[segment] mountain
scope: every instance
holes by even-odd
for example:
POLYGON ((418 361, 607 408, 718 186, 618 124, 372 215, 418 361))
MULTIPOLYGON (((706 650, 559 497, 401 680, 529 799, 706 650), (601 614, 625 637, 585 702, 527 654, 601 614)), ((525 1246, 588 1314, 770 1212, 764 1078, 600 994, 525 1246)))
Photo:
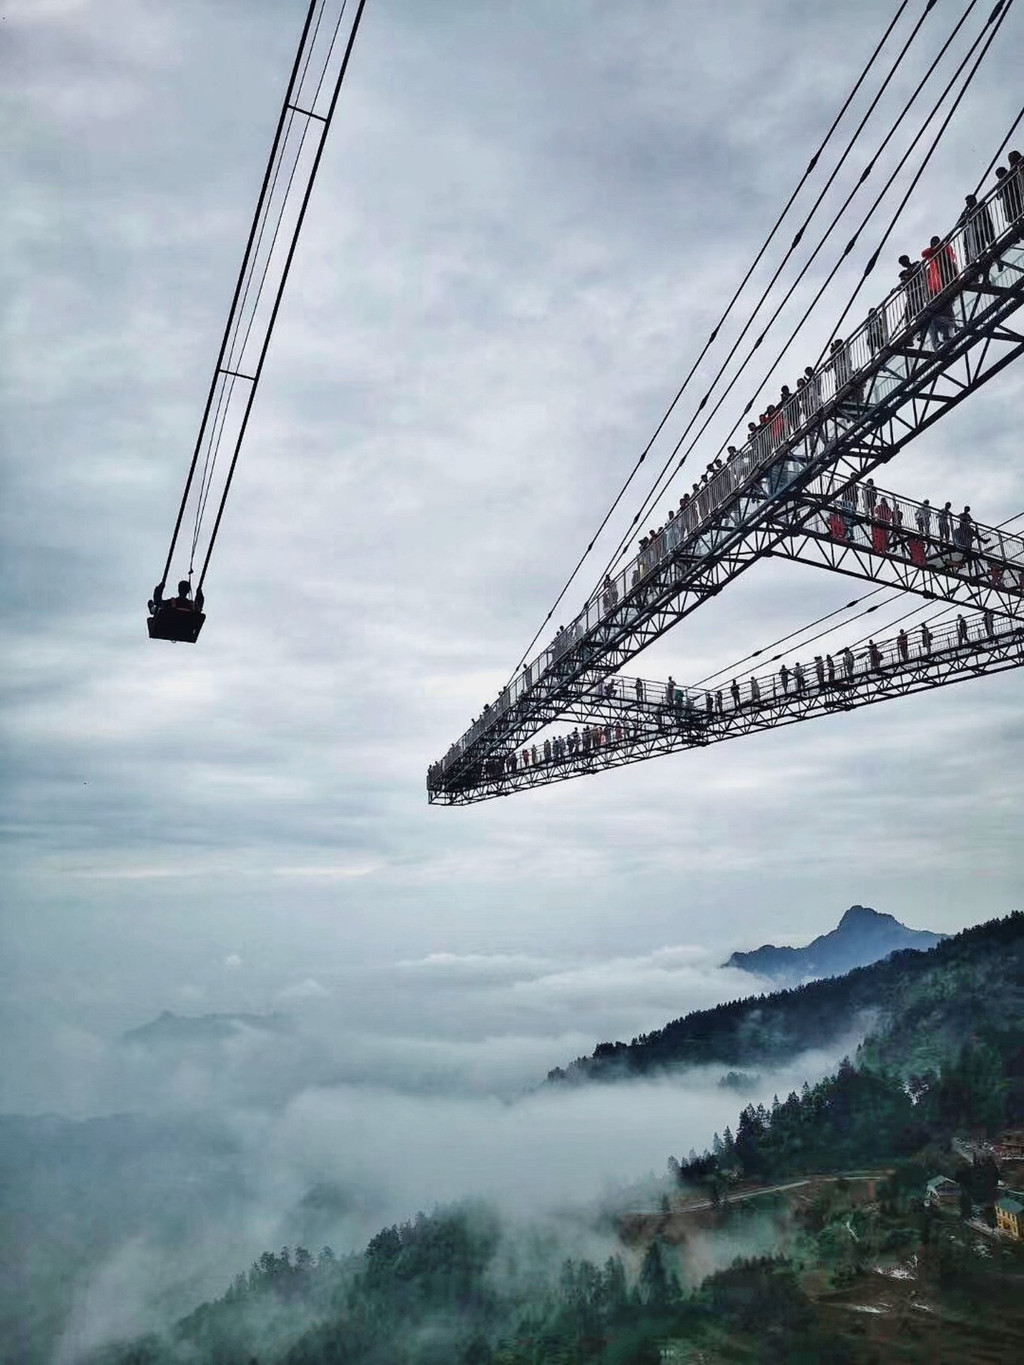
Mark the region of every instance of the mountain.
POLYGON ((922 1001, 942 997, 946 983, 965 974, 975 985, 959 995, 956 1017, 942 1015, 942 1027, 963 1036, 999 1010, 1001 999, 1010 1000, 1024 1012, 1024 988, 1018 982, 1024 950, 1024 912, 1017 912, 1006 919, 974 927, 944 939, 929 951, 901 950, 872 965, 796 987, 749 997, 686 1015, 627 1044, 620 1041, 599 1043, 593 1054, 548 1072, 548 1082, 610 1081, 713 1064, 729 1068, 747 1068, 783 1064, 807 1049, 847 1046, 852 1033, 863 1033, 908 1006, 909 995, 916 992, 922 1001))
POLYGON ((769 1107, 750 1104, 704 1155, 670 1161, 659 1213, 630 1213, 617 1225, 634 1245, 628 1256, 607 1240, 612 1223, 596 1209, 566 1211, 570 1242, 561 1242, 550 1225, 509 1224, 485 1204, 467 1201, 380 1230, 360 1253, 315 1255, 303 1246, 264 1252, 217 1301, 203 1303, 167 1331, 100 1349, 79 1365, 214 1365, 258 1359, 268 1365, 551 1365, 653 1365, 666 1360, 730 1361, 752 1365, 852 1365, 949 1360, 971 1365, 1019 1358, 1024 1322, 1024 1254, 1011 1240, 992 1233, 1000 1172, 993 1160, 954 1164, 948 1142, 959 1133, 1000 1130, 1024 1122, 1024 913, 967 930, 926 953, 907 951, 836 981, 821 981, 784 996, 834 1000, 853 978, 886 1007, 867 1046, 882 1067, 863 1056, 769 1107), (955 1178, 962 1217, 925 1208, 926 1180, 937 1170, 955 1178), (578 1259, 580 1241, 602 1249, 604 1264, 578 1259), (914 1074, 928 1055, 937 1068, 914 1074))
POLYGON ((779 982, 794 985, 811 979, 842 975, 858 967, 867 966, 886 957, 892 952, 910 949, 922 951, 935 947, 945 936, 928 931, 910 929, 888 914, 855 904, 848 909, 835 929, 818 937, 803 948, 779 947, 769 944, 748 952, 734 952, 724 965, 741 969, 779 982))
POLYGON ((128 1031, 121 1036, 121 1043, 128 1044, 174 1046, 211 1043, 230 1038, 247 1029, 276 1034, 289 1033, 292 1027, 289 1018, 282 1014, 212 1013, 199 1016, 180 1016, 166 1010, 146 1024, 128 1031))

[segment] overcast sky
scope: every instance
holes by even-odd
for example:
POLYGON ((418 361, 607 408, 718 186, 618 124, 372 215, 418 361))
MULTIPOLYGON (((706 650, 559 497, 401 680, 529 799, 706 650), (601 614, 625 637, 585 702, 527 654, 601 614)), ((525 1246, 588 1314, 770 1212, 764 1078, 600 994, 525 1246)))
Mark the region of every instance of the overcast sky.
MULTIPOLYGON (((197 647, 148 642, 144 605, 159 574, 305 5, 294 0, 7 0, 0 29, 5 115, 2 396, 4 591, 4 1009, 21 1057, 57 1027, 111 1033, 160 1011, 280 1007, 290 991, 375 990, 381 968, 400 1013, 401 963, 420 964, 415 1030, 452 1029, 451 973, 471 977, 488 1021, 490 973, 530 961, 522 979, 561 983, 489 1026, 565 1038, 655 1025, 736 985, 672 983, 663 970, 767 941, 808 939, 861 901, 918 926, 946 931, 1020 907, 1024 750, 1015 673, 463 810, 426 806, 424 773, 511 672, 895 9, 891 0, 825 5, 799 0, 472 3, 468 0, 370 0, 298 252, 207 588, 208 623, 197 647)), ((909 495, 971 503, 979 520, 997 522, 1024 508, 1019 439, 1024 372, 1016 366, 940 424, 886 469, 886 482, 909 495)), ((763 564, 644 657, 636 671, 692 681, 866 590, 803 566, 763 564)), ((1023 16, 1014 11, 875 275, 879 296, 893 284, 896 256, 952 222, 1017 112, 1023 16)), ((912 88, 961 6, 941 0, 885 108, 912 88)), ((879 112, 837 190, 853 184, 888 124, 879 112)), ((772 387, 813 359, 830 323, 825 313, 772 387)), ((13 1085, 6 1098, 43 1105, 36 1088, 13 1085)), ((759 372, 726 412, 735 421, 759 372)))

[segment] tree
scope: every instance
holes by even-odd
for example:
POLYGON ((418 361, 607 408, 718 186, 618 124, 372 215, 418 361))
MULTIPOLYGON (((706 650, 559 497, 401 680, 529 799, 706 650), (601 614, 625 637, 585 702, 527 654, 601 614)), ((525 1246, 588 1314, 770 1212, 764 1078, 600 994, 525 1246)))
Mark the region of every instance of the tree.
POLYGON ((661 1243, 656 1240, 650 1244, 645 1254, 639 1276, 639 1286, 643 1302, 653 1308, 664 1308, 678 1296, 679 1288, 675 1275, 666 1266, 661 1243))
POLYGON ((622 1313, 628 1302, 628 1286, 624 1267, 621 1259, 617 1256, 610 1256, 605 1263, 601 1291, 601 1307, 605 1316, 613 1320, 622 1313))
POLYGON ((466 1345, 461 1356, 461 1365, 493 1365, 494 1355, 486 1338, 481 1334, 477 1332, 466 1345))

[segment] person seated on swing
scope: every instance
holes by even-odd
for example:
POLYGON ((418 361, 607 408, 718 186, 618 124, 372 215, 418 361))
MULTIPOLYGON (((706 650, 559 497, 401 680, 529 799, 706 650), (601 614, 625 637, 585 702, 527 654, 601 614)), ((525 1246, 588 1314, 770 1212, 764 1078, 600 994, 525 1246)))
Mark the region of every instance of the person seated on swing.
POLYGON ((196 613, 203 613, 204 597, 201 587, 197 592, 193 600, 191 586, 188 580, 179 580, 177 596, 165 601, 163 597, 164 584, 160 583, 153 589, 153 599, 148 603, 151 616, 156 616, 165 611, 196 613))

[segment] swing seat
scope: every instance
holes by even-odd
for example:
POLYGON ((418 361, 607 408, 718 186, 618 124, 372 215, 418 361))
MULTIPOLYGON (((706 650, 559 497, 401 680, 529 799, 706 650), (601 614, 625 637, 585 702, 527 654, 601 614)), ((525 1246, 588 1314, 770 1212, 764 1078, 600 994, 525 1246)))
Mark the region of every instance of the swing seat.
POLYGON ((178 642, 195 643, 206 618, 205 613, 192 610, 184 610, 165 605, 147 619, 148 634, 150 638, 178 642))

